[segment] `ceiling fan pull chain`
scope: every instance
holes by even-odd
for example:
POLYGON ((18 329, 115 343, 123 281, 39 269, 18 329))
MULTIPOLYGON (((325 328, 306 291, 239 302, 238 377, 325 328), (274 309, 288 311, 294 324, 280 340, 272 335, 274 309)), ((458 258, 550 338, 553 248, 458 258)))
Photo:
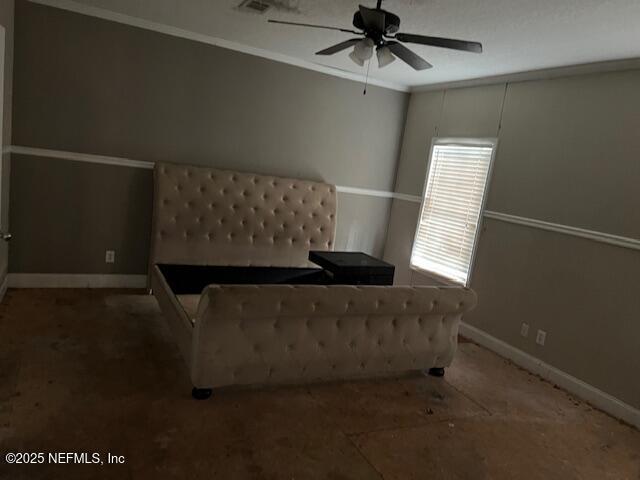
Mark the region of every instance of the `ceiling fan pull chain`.
POLYGON ((363 95, 366 95, 367 91, 368 81, 370 65, 371 65, 371 57, 368 61, 367 70, 365 81, 365 85, 363 93, 363 95))

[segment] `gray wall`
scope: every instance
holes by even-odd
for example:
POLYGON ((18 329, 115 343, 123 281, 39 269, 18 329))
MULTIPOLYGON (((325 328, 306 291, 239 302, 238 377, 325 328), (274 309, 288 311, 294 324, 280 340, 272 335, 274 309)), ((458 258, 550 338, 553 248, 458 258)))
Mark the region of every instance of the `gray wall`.
MULTIPOLYGON (((371 189, 392 190, 409 94, 371 86, 364 97, 358 83, 208 45, 21 1, 17 1, 14 130, 14 145, 132 158, 140 160, 180 162, 311 179, 371 189)), ((148 172, 130 172, 128 168, 84 165, 66 161, 14 155, 11 218, 14 237, 10 258, 11 272, 66 273, 144 273, 147 253, 151 178, 148 172), (118 247, 115 266, 104 265, 104 250, 118 247), (80 211, 70 212, 75 204, 80 211)), ((352 247, 378 254, 382 254, 391 202, 375 198, 340 194, 337 249, 351 241, 352 247)))
MULTIPOLYGON (((433 136, 499 136, 499 143, 487 204, 489 210, 640 239, 640 214, 638 190, 640 173, 640 70, 442 91, 416 93, 411 97, 396 185, 397 191, 420 196, 426 173, 429 147, 433 136)), ((464 320, 500 339, 633 405, 640 408, 639 356, 640 338, 640 252, 557 233, 485 218, 471 284, 479 296, 479 307, 464 320), (539 328, 548 331, 545 348, 535 345, 535 333, 539 328), (532 326, 528 339, 518 335, 523 321, 532 326)), ((419 204, 394 200, 385 255, 398 265, 400 283, 433 283, 425 276, 409 271, 408 262, 419 209, 419 204)))
MULTIPOLYGON (((0 4, 0 24, 6 29, 5 36, 4 83, 2 144, 3 148, 11 144, 12 126, 12 104, 13 68, 14 22, 14 0, 3 0, 0 4)), ((1 187, 0 210, 0 226, 4 231, 9 231, 9 201, 11 160, 10 153, 1 153, 2 171, 0 178, 1 187)), ((0 241, 0 285, 4 282, 8 269, 7 257, 8 253, 8 246, 6 242, 0 241)))

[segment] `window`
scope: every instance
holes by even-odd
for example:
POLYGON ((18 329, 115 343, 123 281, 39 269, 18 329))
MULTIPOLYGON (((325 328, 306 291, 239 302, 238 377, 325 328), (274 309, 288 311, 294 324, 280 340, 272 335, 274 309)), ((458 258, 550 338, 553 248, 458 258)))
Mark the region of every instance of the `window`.
POLYGON ((496 140, 462 139, 447 140, 437 138, 433 143, 430 156, 429 169, 411 257, 411 268, 431 274, 458 283, 467 285, 473 260, 480 219, 496 144, 496 140))

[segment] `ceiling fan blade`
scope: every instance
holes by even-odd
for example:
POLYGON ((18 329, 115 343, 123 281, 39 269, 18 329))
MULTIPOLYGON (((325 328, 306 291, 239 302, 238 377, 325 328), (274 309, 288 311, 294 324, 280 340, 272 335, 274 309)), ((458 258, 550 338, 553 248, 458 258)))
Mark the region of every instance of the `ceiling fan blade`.
POLYGON ((354 38, 356 39, 351 39, 337 44, 317 52, 316 51, 316 55, 332 55, 348 48, 357 44, 363 39, 359 38, 354 38))
POLYGON ((379 32, 385 32, 385 12, 381 10, 368 8, 362 5, 359 5, 359 11, 363 21, 366 30, 371 30, 379 32))
POLYGON ((393 54, 409 65, 413 68, 418 71, 427 69, 432 68, 432 65, 422 58, 413 52, 403 45, 397 42, 388 42, 387 46, 393 54))
POLYGON ((269 19, 268 22, 271 23, 281 24, 288 25, 305 27, 322 29, 338 31, 348 33, 360 34, 361 32, 349 29, 345 29, 337 27, 325 26, 313 24, 300 23, 294 22, 281 21, 277 20, 269 19))
POLYGON ((419 35, 402 33, 397 33, 394 38, 402 42, 412 43, 432 46, 458 50, 476 53, 482 53, 483 49, 482 44, 478 42, 474 42, 455 39, 444 38, 419 35))

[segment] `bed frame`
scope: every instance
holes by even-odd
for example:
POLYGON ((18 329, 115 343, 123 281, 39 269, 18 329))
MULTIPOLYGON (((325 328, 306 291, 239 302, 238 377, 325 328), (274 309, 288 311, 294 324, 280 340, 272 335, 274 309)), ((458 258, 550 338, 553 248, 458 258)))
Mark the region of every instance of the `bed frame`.
POLYGON ((332 250, 334 242, 336 223, 336 194, 334 186, 322 183, 172 164, 160 163, 155 167, 155 189, 150 271, 152 288, 189 368, 194 398, 207 398, 215 387, 277 383, 311 382, 332 379, 393 375, 413 370, 443 371, 450 363, 456 350, 458 327, 462 314, 475 306, 476 294, 468 288, 388 286, 311 285, 320 273, 308 268, 308 250, 332 250), (239 270, 222 269, 220 280, 204 287, 201 294, 193 295, 191 289, 203 287, 200 269, 178 265, 225 266, 239 270), (242 275, 246 267, 262 268, 255 285, 245 279, 234 286, 227 281, 242 275), (176 279, 176 275, 194 275, 194 278, 176 279), (265 271, 271 280, 263 284, 265 271))

